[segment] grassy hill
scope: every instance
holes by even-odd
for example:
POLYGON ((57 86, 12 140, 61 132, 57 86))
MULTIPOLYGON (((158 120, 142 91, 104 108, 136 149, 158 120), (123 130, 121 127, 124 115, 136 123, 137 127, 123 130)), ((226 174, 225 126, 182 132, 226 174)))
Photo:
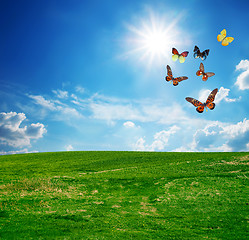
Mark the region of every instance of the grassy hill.
POLYGON ((161 239, 241 239, 249 239, 249 178, 249 153, 168 153, 134 152, 58 152, 56 153, 40 153, 0 156, 0 239, 161 239))

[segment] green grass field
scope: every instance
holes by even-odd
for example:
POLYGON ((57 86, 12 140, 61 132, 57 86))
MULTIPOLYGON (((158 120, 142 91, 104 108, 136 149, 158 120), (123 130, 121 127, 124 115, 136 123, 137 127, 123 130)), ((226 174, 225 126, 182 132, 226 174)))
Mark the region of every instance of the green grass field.
POLYGON ((183 239, 249 239, 249 178, 249 153, 173 153, 139 152, 59 152, 55 153, 40 153, 0 156, 0 239, 174 239, 178 240, 183 239))

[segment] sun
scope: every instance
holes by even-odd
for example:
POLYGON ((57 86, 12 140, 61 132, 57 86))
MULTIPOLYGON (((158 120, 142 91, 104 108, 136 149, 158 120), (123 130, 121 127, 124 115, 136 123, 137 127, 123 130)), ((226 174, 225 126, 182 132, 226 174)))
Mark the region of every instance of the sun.
POLYGON ((128 24, 126 26, 128 30, 128 35, 125 39, 127 50, 124 54, 128 57, 132 56, 141 63, 145 63, 149 69, 156 64, 161 64, 171 58, 172 47, 178 47, 183 45, 181 33, 177 25, 179 21, 179 18, 174 18, 176 19, 170 21, 164 17, 159 17, 154 13, 150 12, 149 17, 146 17, 137 22, 136 21, 136 25, 128 24))

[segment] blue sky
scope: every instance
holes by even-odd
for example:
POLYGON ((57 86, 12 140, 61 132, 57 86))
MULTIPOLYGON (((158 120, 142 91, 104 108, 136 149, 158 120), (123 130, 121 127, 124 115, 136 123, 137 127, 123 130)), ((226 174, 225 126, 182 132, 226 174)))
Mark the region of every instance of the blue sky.
POLYGON ((180 151, 249 151, 249 43, 248 18, 249 2, 245 0, 227 1, 184 0, 174 1, 165 0, 141 1, 124 0, 58 1, 49 0, 39 1, 10 1, 0 1, 0 154, 53 151, 86 150, 180 151), (215 101, 216 105, 215 109, 199 114, 191 104, 186 101, 184 97, 191 97, 204 101, 214 88, 219 88, 215 101), (193 51, 195 44, 203 51, 210 48, 210 54, 203 63, 206 70, 216 74, 205 82, 195 75, 202 60, 193 58, 193 51), (174 76, 188 76, 188 80, 182 82, 176 87, 165 81, 166 65, 170 65, 174 76), (190 51, 184 63, 172 62, 172 47, 178 48, 179 52, 190 51), (227 29, 227 35, 234 37, 234 41, 224 48, 217 40, 217 36, 223 29, 227 29))

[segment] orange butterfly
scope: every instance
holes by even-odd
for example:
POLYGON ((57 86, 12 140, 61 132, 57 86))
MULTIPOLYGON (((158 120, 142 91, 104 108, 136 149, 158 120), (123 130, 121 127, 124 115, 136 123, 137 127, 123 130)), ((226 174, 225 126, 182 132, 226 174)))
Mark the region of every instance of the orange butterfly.
POLYGON ((207 111, 207 108, 205 107, 207 107, 211 110, 213 110, 215 107, 215 103, 213 103, 213 102, 218 91, 217 87, 216 89, 213 90, 209 95, 205 103, 203 103, 195 99, 190 97, 186 97, 185 99, 189 102, 192 103, 196 108, 197 106, 196 110, 197 112, 201 113, 205 110, 203 109, 206 108, 207 111))
POLYGON ((203 81, 207 81, 208 77, 214 76, 216 74, 212 72, 209 72, 205 73, 204 71, 204 67, 203 63, 200 63, 200 65, 199 69, 196 73, 197 76, 201 76, 202 74, 202 79, 203 81))
POLYGON ((173 85, 176 86, 178 85, 178 83, 184 80, 188 79, 188 77, 184 76, 179 77, 175 78, 173 77, 171 69, 169 65, 167 65, 167 75, 169 75, 165 77, 166 81, 173 81, 173 85))
POLYGON ((175 61, 176 61, 178 58, 180 63, 186 62, 185 61, 185 57, 187 57, 189 52, 187 51, 185 51, 180 54, 179 53, 177 49, 173 48, 172 47, 172 51, 173 57, 172 55, 172 60, 175 61))

